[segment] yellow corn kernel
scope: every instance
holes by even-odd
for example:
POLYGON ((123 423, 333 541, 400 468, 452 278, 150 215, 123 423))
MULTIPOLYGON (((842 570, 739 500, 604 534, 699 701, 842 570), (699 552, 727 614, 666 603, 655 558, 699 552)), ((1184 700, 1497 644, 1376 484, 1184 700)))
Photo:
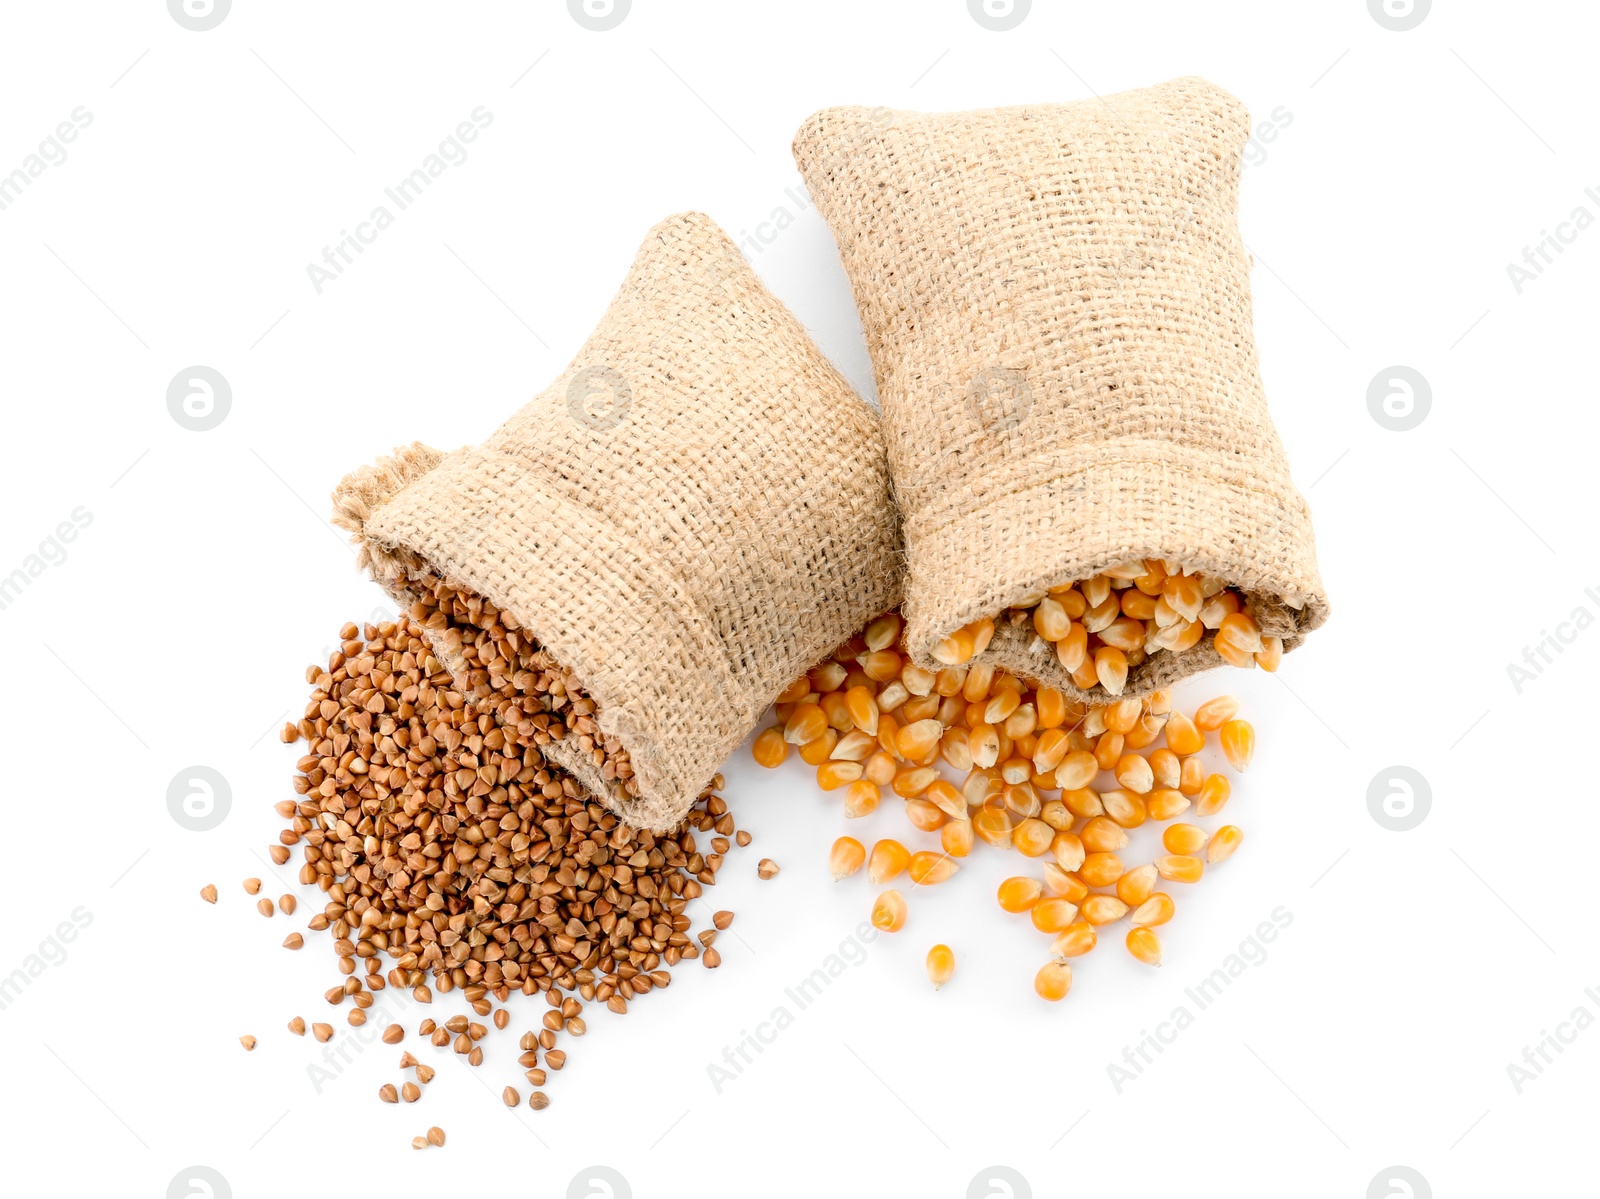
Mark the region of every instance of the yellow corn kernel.
POLYGON ((1099 634, 1120 616, 1120 605, 1117 597, 1108 595, 1106 600, 1088 609, 1085 613, 1081 623, 1088 634, 1099 634))
POLYGON ((941 846, 945 854, 955 858, 961 858, 969 855, 973 846, 974 832, 972 822, 967 819, 951 819, 940 830, 941 846))
POLYGON ((898 770, 891 785, 896 795, 909 799, 919 796, 935 781, 940 777, 938 771, 930 766, 914 766, 898 770))
POLYGON ((848 818, 857 818, 867 816, 876 810, 881 800, 881 790, 878 785, 865 779, 860 779, 850 783, 846 789, 844 800, 844 815, 848 818))
POLYGON ((925 961, 927 974, 935 989, 939 989, 952 977, 955 966, 955 960, 953 952, 946 944, 937 944, 928 951, 925 961))
POLYGON ((891 785, 898 772, 899 768, 894 758, 880 749, 868 757, 864 764, 863 778, 881 787, 891 785))
POLYGON ((1072 623, 1060 601, 1053 597, 1047 596, 1034 607, 1032 619, 1035 630, 1039 636, 1050 642, 1058 641, 1067 634, 1072 623))
POLYGON ((984 722, 995 726, 1001 724, 1020 706, 1020 697, 1017 692, 1008 687, 996 687, 984 710, 984 722))
POLYGON ((1034 788, 1027 782, 1012 784, 1005 784, 1001 792, 1001 803, 1020 819, 1036 818, 1041 810, 1041 803, 1034 788))
POLYGON ((1153 791, 1146 799, 1146 808, 1150 818, 1159 821, 1170 820, 1184 811, 1190 806, 1190 799, 1180 791, 1173 789, 1161 788, 1153 791))
MULTIPOLYGON (((1086 691, 1100 684, 1094 658, 1085 651, 1083 658, 1079 665, 1071 669, 1070 676, 1074 684, 1081 689, 1086 691)), ((1070 636, 1068 640, 1057 643, 1058 656, 1063 656, 1060 651, 1072 640, 1070 636)), ((1075 631, 1081 627, 1075 625, 1075 631)))
POLYGON ((1054 687, 1042 686, 1037 689, 1035 703, 1038 715, 1038 727, 1042 730, 1057 729, 1066 722, 1067 711, 1065 693, 1054 687))
POLYGON ((907 819, 917 828, 926 832, 938 831, 950 818, 934 804, 926 799, 915 798, 907 800, 905 808, 907 819))
POLYGON ((786 759, 788 752, 788 745, 780 728, 775 726, 762 731, 756 737, 752 745, 752 755, 758 764, 769 769, 777 767, 786 759))
MULTIPOLYGON (((1019 745, 1033 734, 1037 726, 1037 711, 1032 703, 1024 702, 1016 707, 1003 723, 1003 731, 1019 745)), ((1032 757, 1033 745, 1027 751, 1022 751, 1022 756, 1032 757)))
POLYGON ((1197 857, 1190 855, 1167 855, 1156 858, 1155 865, 1162 878, 1172 881, 1194 883, 1199 881, 1204 871, 1204 863, 1197 857))
POLYGON ((1125 753, 1117 761, 1114 771, 1115 778, 1122 788, 1140 795, 1149 793, 1154 785, 1153 771, 1148 761, 1141 755, 1134 753, 1125 753))
POLYGON ((908 867, 910 859, 910 851, 901 843, 892 839, 885 839, 875 842, 867 863, 868 877, 873 884, 880 884, 892 880, 908 867))
POLYGON ((1052 960, 1040 968, 1035 977, 1034 988, 1037 994, 1046 1001, 1056 1002, 1065 998, 1071 989, 1072 975, 1071 967, 1063 960, 1052 960))
POLYGON ((1207 841, 1208 835, 1204 829, 1192 824, 1178 823, 1168 826, 1163 832, 1162 843, 1169 853, 1177 855, 1194 855, 1207 841))
POLYGON ((1042 804, 1039 818, 1059 832, 1070 831, 1075 823, 1075 819, 1070 811, 1058 800, 1050 800, 1042 804))
POLYGON ((1012 843, 1018 851, 1029 857, 1040 857, 1049 851, 1055 836, 1055 831, 1042 821, 1031 817, 1022 820, 1012 832, 1012 843))
POLYGON ((852 875, 861 869, 866 857, 865 850, 861 842, 852 837, 842 836, 835 841, 830 851, 829 862, 832 878, 836 882, 852 875))
POLYGON ((1231 793, 1231 785, 1225 776, 1218 774, 1212 774, 1207 776, 1199 792, 1195 807, 1196 815, 1207 816, 1215 814, 1227 803, 1231 793))
POLYGON ((1036 739, 1031 757, 1034 770, 1040 773, 1053 772, 1068 754, 1070 747, 1068 734, 1058 728, 1050 728, 1040 733, 1036 739))
POLYGON ((818 704, 826 716, 829 726, 842 734, 851 730, 854 724, 844 692, 832 692, 822 695, 818 704))
POLYGON ((1056 897, 1040 899, 1030 910, 1030 915, 1033 925, 1042 932, 1057 933, 1064 931, 1077 919, 1078 907, 1064 898, 1056 897))
POLYGON ((913 697, 923 697, 936 693, 934 689, 937 675, 933 672, 919 667, 907 662, 901 671, 899 679, 913 697))
POLYGON ((881 715, 896 711, 912 699, 909 690, 897 680, 891 682, 879 690, 875 700, 881 715))
POLYGON ((1110 695, 1120 695, 1125 688, 1129 667, 1129 660, 1123 650, 1109 646, 1105 646, 1095 651, 1094 657, 1095 673, 1098 682, 1110 695))
MULTIPOLYGON (((1100 767, 1095 755, 1085 750, 1070 750, 1063 755, 1052 769, 1059 785, 1064 790, 1086 787, 1092 782, 1099 771, 1100 767)), ((1044 746, 1044 739, 1041 738, 1040 746, 1044 746)))
POLYGON ((858 729, 854 729, 841 735, 830 754, 830 760, 864 763, 877 749, 876 739, 858 729))
POLYGON ((949 636, 938 641, 931 652, 934 659, 944 666, 958 666, 966 663, 973 657, 975 645, 973 636, 964 629, 959 629, 949 636))
POLYGON ((994 633, 994 622, 992 618, 985 618, 966 625, 966 630, 973 638, 973 651, 974 655, 982 654, 990 644, 994 633))
POLYGON ((1222 750, 1229 763, 1241 773, 1247 770, 1253 757, 1255 746, 1255 733, 1253 727, 1247 722, 1238 718, 1225 722, 1219 732, 1219 739, 1222 750))
POLYGON ((1123 754, 1124 742, 1122 735, 1112 730, 1108 730, 1099 736, 1095 746, 1094 755, 1100 770, 1112 771, 1123 754))
POLYGON ((1087 610, 1088 606, 1081 591, 1074 584, 1066 584, 1049 590, 1049 594, 1061 603, 1069 618, 1075 620, 1081 617, 1087 610))
POLYGON ((1131 731, 1124 736, 1124 747, 1126 751, 1135 751, 1142 750, 1153 744, 1164 728, 1166 718, 1147 714, 1139 720, 1131 731))
POLYGON ((1051 894, 1064 898, 1075 904, 1081 904, 1090 891, 1087 886, 1076 874, 1063 870, 1057 863, 1049 862, 1044 865, 1045 885, 1051 894))
POLYGON ((914 885, 933 886, 948 880, 960 867, 951 857, 942 853, 931 851, 918 851, 912 855, 908 868, 908 873, 914 885))
POLYGON ((996 765, 999 753, 999 730, 984 721, 970 727, 967 736, 967 746, 972 763, 976 767, 985 769, 996 765))
POLYGON ((1111 591, 1110 578, 1103 574, 1098 574, 1079 583, 1078 587, 1090 608, 1094 608, 1105 602, 1111 591))
POLYGON ((961 694, 968 703, 975 703, 987 701, 996 671, 992 665, 987 663, 977 663, 968 668, 961 694))
POLYGON ((1225 616, 1217 630, 1214 642, 1220 654, 1225 644, 1231 649, 1247 656, 1252 656, 1263 648, 1259 628, 1256 623, 1249 615, 1242 613, 1232 613, 1225 616))
POLYGON ((979 806, 992 796, 999 796, 1005 784, 994 769, 973 769, 963 782, 961 788, 964 797, 969 807, 979 806))
POLYGON ((1124 865, 1116 853, 1112 852, 1087 853, 1084 862, 1077 872, 1084 882, 1091 887, 1110 887, 1124 871, 1124 865))
POLYGON ((1266 672, 1275 672, 1280 666, 1283 653, 1283 646, 1281 638, 1276 636, 1264 636, 1262 640, 1263 648, 1254 655, 1257 665, 1266 672))
POLYGON ((1141 826, 1149 817, 1148 807, 1145 798, 1131 792, 1118 789, 1103 792, 1099 798, 1106 815, 1122 828, 1129 829, 1141 826))
POLYGON ((931 694, 926 696, 909 698, 898 708, 898 715, 904 724, 919 722, 923 720, 937 720, 940 707, 942 702, 940 697, 931 694))
POLYGON ((1106 710, 1105 705, 1096 704, 1089 707, 1079 726, 1079 731, 1084 735, 1092 740, 1100 737, 1108 729, 1105 722, 1106 710))
POLYGON ((860 780, 864 772, 863 764, 857 761, 831 760, 823 763, 817 770, 818 786, 825 791, 835 790, 860 780))
POLYGON ((1192 576, 1169 576, 1162 586, 1162 597, 1173 610, 1184 619, 1190 621, 1197 621, 1204 603, 1200 580, 1192 576))
POLYGON ((1080 903, 1080 913, 1086 922, 1095 926, 1110 923, 1121 918, 1127 913, 1128 907, 1123 901, 1115 896, 1101 893, 1094 893, 1086 896, 1080 903))
POLYGON ((1051 842, 1050 849, 1055 861, 1063 871, 1072 872, 1078 870, 1082 865, 1087 853, 1084 841, 1077 835, 1069 831, 1057 831, 1051 842))
POLYGON ((814 741, 822 736, 829 726, 827 716, 819 703, 799 703, 795 708, 786 723, 783 735, 788 744, 801 745, 814 741))
POLYGON ((1164 788, 1176 789, 1180 788, 1182 763, 1177 754, 1169 748, 1161 748, 1151 752, 1148 759, 1155 785, 1164 788))
POLYGON ((1153 618, 1157 600, 1141 590, 1137 586, 1121 592, 1120 607, 1124 617, 1141 622, 1147 621, 1153 618))
POLYGON ((934 689, 937 694, 948 698, 960 695, 966 679, 967 672, 965 667, 947 667, 936 672, 935 676, 934 689))
POLYGON ((1093 926, 1081 919, 1070 925, 1060 933, 1052 943, 1051 952, 1063 958, 1069 958, 1083 955, 1094 949, 1097 943, 1097 935, 1093 926))
POLYGON ((1148 965, 1161 966, 1161 945, 1158 936, 1146 926, 1137 926, 1130 929, 1126 935, 1125 943, 1130 953, 1138 960, 1148 965))
POLYGON ((1115 888, 1117 897, 1132 908, 1144 902, 1154 890, 1158 876, 1156 868, 1150 863, 1127 871, 1116 881, 1115 888))
POLYGON ((1213 835, 1207 846, 1206 861, 1210 864, 1216 864, 1230 857, 1242 842, 1243 832, 1238 826, 1228 825, 1220 828, 1213 835))
POLYGON ((1101 796, 1087 788, 1074 788, 1061 791, 1061 802, 1076 816, 1087 818, 1102 814, 1105 810, 1103 806, 1101 796))
MULTIPOLYGON (((897 747, 899 724, 897 718, 880 702, 881 712, 877 736, 880 749, 897 760, 902 760, 897 747)), ((880 701, 884 698, 880 695, 880 701)))
MULTIPOLYGON (((801 744, 799 750, 799 756, 806 764, 817 767, 828 761, 839 739, 837 730, 825 727, 822 734, 815 739, 801 744)), ((817 707, 809 704, 802 706, 817 707)))
POLYGON ((893 648, 898 641, 903 625, 902 616, 897 612, 889 612, 871 621, 863 631, 862 638, 869 651, 878 651, 893 648))
POLYGON ((1043 886, 1039 880, 1023 876, 1015 876, 1002 881, 997 890, 997 900, 1004 911, 1015 913, 1029 911, 1042 898, 1043 886))
POLYGON ((1170 896, 1164 893, 1156 892, 1151 895, 1133 911, 1129 917, 1131 924, 1149 927, 1162 925, 1171 919, 1175 911, 1175 905, 1170 896))
POLYGON ((1200 793, 1205 779, 1204 766, 1197 757, 1190 757, 1183 760, 1177 787, 1183 794, 1192 798, 1200 793))
POLYGON ((1216 697, 1203 703, 1195 712, 1194 723, 1197 728, 1206 732, 1215 731, 1236 715, 1240 705, 1236 697, 1229 695, 1216 697))
POLYGON ((874 902, 871 913, 871 922, 878 929, 885 932, 896 932, 902 929, 906 923, 907 908, 904 898, 898 890, 891 889, 880 894, 874 902))
POLYGON ((934 804, 949 817, 955 820, 966 820, 968 816, 968 807, 965 798, 959 790, 943 778, 936 778, 923 793, 923 797, 934 804))
POLYGON ((1204 735, 1189 717, 1180 712, 1175 711, 1169 714, 1164 730, 1167 746, 1173 753, 1183 757, 1199 752, 1204 746, 1204 735))
POLYGON ((1077 683, 1079 673, 1087 667, 1093 675, 1093 667, 1088 652, 1088 631, 1083 624, 1075 620, 1069 624, 1068 632, 1054 643, 1058 660, 1063 669, 1069 671, 1077 683))
POLYGON ((998 848, 1009 848, 1011 843, 1011 820, 1003 805, 998 804, 992 808, 986 804, 972 817, 973 833, 991 847, 998 848))
POLYGON ((970 770, 974 764, 970 750, 967 730, 956 728, 948 728, 941 738, 940 745, 940 757, 953 768, 964 773, 970 770))
POLYGON ((843 686, 848 673, 847 668, 838 662, 829 660, 816 667, 808 674, 812 692, 819 694, 835 691, 843 686))
MULTIPOLYGON (((1098 816, 1090 819, 1080 831, 1079 838, 1081 845, 1089 852, 1112 852, 1124 848, 1128 842, 1127 832, 1121 826, 1107 816, 1098 816)), ((1079 868, 1075 865, 1065 867, 1074 870, 1079 868)))
POLYGON ((1126 653, 1142 648, 1147 631, 1143 622, 1122 617, 1112 621, 1109 625, 1097 634, 1103 644, 1126 653))
POLYGON ((1000 774, 1003 781, 1009 784, 1024 783, 1029 781, 1034 773, 1031 762, 1023 757, 1011 757, 1000 764, 1000 774))
POLYGON ((845 694, 846 705, 855 727, 868 735, 876 736, 880 713, 876 701, 875 691, 864 685, 858 685, 848 689, 845 694))
POLYGON ((811 690, 810 679, 803 675, 779 693, 774 702, 792 704, 797 702, 809 694, 811 690))
POLYGON ((916 720, 899 729, 896 740, 897 750, 907 761, 919 761, 936 749, 944 730, 936 719, 926 718, 916 720))
POLYGON ((1143 713, 1143 703, 1141 699, 1131 698, 1106 705, 1104 711, 1105 724, 1108 729, 1125 735, 1135 727, 1143 713))

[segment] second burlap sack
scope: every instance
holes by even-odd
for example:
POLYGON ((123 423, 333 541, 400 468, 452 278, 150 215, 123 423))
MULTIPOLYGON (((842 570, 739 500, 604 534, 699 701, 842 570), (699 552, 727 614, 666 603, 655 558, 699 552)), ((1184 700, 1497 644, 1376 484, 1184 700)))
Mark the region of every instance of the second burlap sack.
POLYGON ((900 597, 899 539, 877 413, 854 393, 709 217, 684 213, 652 228, 615 300, 569 368, 482 444, 445 454, 417 444, 348 477, 335 493, 336 521, 353 532, 364 565, 403 603, 429 578, 486 598, 517 621, 593 698, 601 730, 621 739, 640 793, 629 795, 601 776, 571 737, 544 750, 631 824, 662 832, 677 824, 728 755, 752 730, 779 691, 900 597))
MULTIPOLYGON (((1247 613, 1291 650, 1328 615, 1307 505, 1295 488, 1263 394, 1252 330, 1248 256, 1240 236, 1235 205, 1249 118, 1237 99, 1203 80, 1192 78, 1081 102, 934 115, 877 108, 830 108, 811 117, 795 137, 794 154, 819 210, 833 230, 857 301, 875 373, 908 558, 905 609, 912 657, 931 668, 934 644, 958 628, 1127 560, 1160 558, 1221 578, 1244 593, 1247 613)), ((1025 623, 1001 621, 982 659, 1098 702, 1104 689, 1081 690, 1025 623)), ((1130 673, 1124 695, 1140 695, 1222 662, 1207 637, 1185 653, 1154 653, 1130 673)))

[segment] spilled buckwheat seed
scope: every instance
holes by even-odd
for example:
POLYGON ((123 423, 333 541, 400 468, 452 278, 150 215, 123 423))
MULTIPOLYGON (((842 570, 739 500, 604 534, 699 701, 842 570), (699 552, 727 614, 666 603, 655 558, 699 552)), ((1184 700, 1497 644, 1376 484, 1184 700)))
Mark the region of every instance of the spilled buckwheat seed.
MULTIPOLYGON (((1035 975, 1035 991, 1052 1002, 1066 997, 1073 979, 1069 960, 1094 949, 1100 927, 1127 919, 1126 948, 1137 961, 1159 966, 1162 946, 1152 929, 1171 920, 1176 907, 1159 882, 1193 883, 1239 848, 1244 834, 1235 824, 1208 831, 1191 823, 1173 823, 1163 830, 1163 853, 1147 863, 1127 866, 1120 856, 1133 829, 1186 813, 1208 818, 1219 812, 1232 794, 1227 777, 1206 771, 1198 755, 1213 731, 1230 766, 1243 773, 1254 754, 1255 734, 1231 695, 1210 699, 1190 715, 1174 709, 1168 692, 1094 705, 1069 701, 1060 690, 1017 678, 984 663, 926 671, 911 664, 904 650, 902 617, 890 611, 785 690, 774 707, 779 723, 755 736, 752 756, 764 768, 780 766, 794 745, 825 791, 842 790, 845 818, 867 816, 882 803, 885 786, 902 800, 913 828, 938 835, 938 847, 914 851, 895 839, 879 839, 869 852, 856 837, 840 836, 829 850, 829 870, 835 882, 865 870, 877 887, 906 875, 912 888, 945 883, 980 843, 1044 861, 1041 878, 1024 875, 1004 880, 997 901, 1005 912, 1027 913, 1036 929, 1053 937, 1050 960, 1035 975)), ((909 906, 901 889, 878 893, 869 916, 880 931, 897 932, 907 925, 909 906)), ((927 973, 936 989, 953 977, 955 953, 942 943, 928 952, 927 973)), ((1177 598, 1186 612, 1204 597, 1199 584, 1177 598)))
MULTIPOLYGON (((362 1023, 378 989, 408 987, 419 1003, 456 990, 499 1030, 511 1023, 504 1005, 513 991, 544 994, 549 1006, 539 1032, 522 1035, 520 1065, 535 1088, 567 1061, 556 1037, 584 1034, 583 1002, 600 1002, 621 1014, 635 998, 670 984, 669 966, 700 955, 686 909, 716 877, 726 838, 737 834, 715 777, 679 829, 662 836, 627 827, 541 753, 556 739, 576 736, 609 780, 631 789, 632 768, 619 745, 597 734, 592 700, 511 618, 477 597, 436 584, 403 618, 373 626, 346 625, 326 666, 307 669, 313 690, 303 717, 284 731, 284 741, 305 744, 293 787, 301 799, 279 803, 282 845, 303 847, 300 883, 320 887, 328 901, 308 927, 330 932, 344 983, 327 991, 330 1005, 352 1000, 351 1023, 362 1023), (694 834, 715 831, 719 851, 702 855, 694 834)), ((487 1026, 457 1015, 442 1023, 422 1020, 418 1035, 480 1064, 487 1026)), ((385 1083, 379 1094, 387 1102, 421 1093, 409 1082, 401 1092, 385 1083)), ((434 1070, 405 1055, 424 1086, 434 1070)), ((396 1044, 405 1030, 390 1025, 382 1040, 396 1044)), ((549 1103, 541 1090, 530 1107, 549 1103)))

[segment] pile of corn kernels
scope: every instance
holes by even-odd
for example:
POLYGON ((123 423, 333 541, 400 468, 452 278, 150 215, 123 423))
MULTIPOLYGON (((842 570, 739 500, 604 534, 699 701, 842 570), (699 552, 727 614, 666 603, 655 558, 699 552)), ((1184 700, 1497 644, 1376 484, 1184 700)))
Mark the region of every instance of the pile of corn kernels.
MULTIPOLYGON (((869 852, 855 837, 841 836, 832 847, 829 866, 836 881, 866 868, 869 881, 880 887, 905 874, 913 888, 945 883, 980 843, 1042 861, 1040 874, 1008 878, 998 889, 998 904, 1008 912, 1028 914, 1036 928, 1052 937, 1050 957, 1035 977, 1035 991, 1046 1000, 1063 999, 1072 984, 1070 960, 1095 949, 1102 927, 1126 918, 1125 945, 1139 962, 1160 964, 1159 928, 1177 909, 1163 883, 1193 884, 1238 848, 1243 832, 1231 823, 1208 832, 1192 822, 1169 823, 1162 833, 1163 854, 1148 863, 1128 864, 1119 855, 1131 829, 1184 816, 1211 817, 1220 812, 1232 794, 1228 778, 1205 770, 1198 755, 1214 733, 1231 768, 1243 773, 1253 756, 1255 735, 1230 695, 1208 700, 1192 716, 1173 709, 1166 691, 1095 706, 1070 701, 1059 690, 1008 675, 987 664, 949 665, 934 673, 914 666, 904 650, 902 617, 890 611, 784 691, 775 707, 778 723, 758 734, 752 746, 756 763, 774 769, 795 749, 826 791, 841 791, 847 819, 875 812, 888 791, 903 801, 912 828, 938 837, 938 848, 913 850, 895 839, 878 840, 869 852)), ((879 930, 896 933, 905 926, 909 907, 902 891, 891 888, 876 896, 870 917, 879 930)), ((940 943, 928 951, 927 972, 937 987, 954 973, 954 951, 940 943)))
MULTIPOLYGON (((1214 577, 1187 570, 1178 562, 1151 559, 1118 564, 1097 575, 1026 597, 999 617, 1015 625, 1031 620, 1036 636, 1032 647, 1036 654, 1051 650, 1078 687, 1087 691, 1098 685, 1111 697, 1122 695, 1130 671, 1158 652, 1183 653, 1199 645, 1209 632, 1218 655, 1231 666, 1276 671, 1284 649, 1280 637, 1263 635, 1255 620, 1246 612, 1243 594, 1214 577)), ((996 619, 985 618, 960 628, 937 643, 932 656, 946 666, 962 666, 983 653, 994 633, 996 619)))

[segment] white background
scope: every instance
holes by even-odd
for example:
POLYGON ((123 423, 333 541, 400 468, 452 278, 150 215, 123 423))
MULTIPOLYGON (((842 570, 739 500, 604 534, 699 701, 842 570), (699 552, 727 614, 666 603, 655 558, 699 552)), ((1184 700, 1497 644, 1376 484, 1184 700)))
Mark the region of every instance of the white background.
MULTIPOLYGON (((211 32, 184 30, 158 1, 8 5, 0 45, 0 174, 18 167, 80 105, 93 121, 0 215, 4 395, 0 576, 20 566, 80 506, 93 520, 0 616, 11 676, 0 700, 9 753, 0 976, 24 967, 77 908, 92 919, 1 1013, 8 1193, 163 1195, 188 1166, 209 1165, 242 1197, 386 1190, 559 1196, 593 1162, 621 1170, 635 1195, 962 1194, 984 1166, 1009 1165, 1041 1196, 1108 1191, 1360 1197, 1396 1163, 1421 1172, 1435 1195, 1575 1194, 1588 1176, 1600 1031, 1586 1030, 1518 1094, 1506 1067, 1580 1005, 1600 1016, 1594 924, 1591 688, 1600 632, 1585 631, 1518 694, 1506 666, 1580 606, 1600 615, 1593 490, 1596 230, 1586 230, 1519 295, 1505 268, 1580 205, 1600 217, 1593 117, 1596 19, 1588 5, 1441 3, 1410 32, 1384 29, 1361 2, 1037 4, 1013 32, 989 32, 956 0, 671 3, 642 0, 615 30, 587 31, 559 3, 393 4, 240 0, 211 32), (740 241, 782 208, 793 224, 745 253, 855 384, 870 395, 870 370, 830 234, 806 202, 787 148, 800 121, 819 106, 854 103, 936 110, 1080 98, 1198 73, 1290 121, 1243 178, 1242 226, 1255 259, 1255 319, 1268 393, 1298 481, 1312 503, 1335 616, 1280 672, 1191 681, 1184 706, 1227 688, 1242 696, 1262 746, 1226 813, 1248 834, 1239 855, 1181 894, 1159 972, 1132 962, 1112 931, 1056 1007, 1031 994, 1045 938, 994 905, 993 886, 1022 860, 982 851, 803 1012, 785 995, 865 920, 873 892, 863 877, 831 885, 824 855, 846 822, 798 763, 765 773, 737 754, 726 794, 756 844, 731 858, 713 899, 738 913, 714 974, 691 962, 624 1020, 598 1009, 542 1113, 502 1108, 499 1087, 521 1081, 512 1034, 494 1038, 479 1072, 449 1054, 416 1107, 378 1103, 400 1049, 369 1047, 318 1092, 307 1073, 322 1047, 284 1031, 289 1016, 322 1019, 335 970, 325 937, 291 955, 278 942, 307 916, 261 920, 239 883, 250 874, 285 892, 295 872, 265 863, 296 756, 275 735, 341 623, 384 606, 326 520, 328 491, 346 470, 414 437, 444 447, 480 439, 566 363, 610 298, 646 228, 671 211, 700 207, 740 241), (494 118, 469 151, 320 295, 305 270, 481 104, 494 118), (1120 1092, 1107 1071, 1280 906, 1293 922, 1240 978, 1120 1092), (198 763, 230 780, 233 810, 214 832, 190 833, 167 815, 168 781, 198 763), (192 433, 167 414, 168 381, 195 363, 221 371, 233 389, 224 423, 192 433), (1368 414, 1368 383, 1397 363, 1427 378, 1433 407, 1418 428, 1395 433, 1368 414), (1368 785, 1396 763, 1422 772, 1433 807, 1413 831, 1389 832, 1368 813, 1368 785), (707 1068, 782 1004, 796 1019, 720 1093, 707 1068), (958 952, 956 979, 933 994, 921 958, 940 939, 958 952), (433 1123, 449 1130, 448 1148, 413 1154, 409 1139, 433 1123), (762 855, 784 866, 774 882, 754 878, 762 855)), ((854 834, 918 838, 889 804, 854 834)))

